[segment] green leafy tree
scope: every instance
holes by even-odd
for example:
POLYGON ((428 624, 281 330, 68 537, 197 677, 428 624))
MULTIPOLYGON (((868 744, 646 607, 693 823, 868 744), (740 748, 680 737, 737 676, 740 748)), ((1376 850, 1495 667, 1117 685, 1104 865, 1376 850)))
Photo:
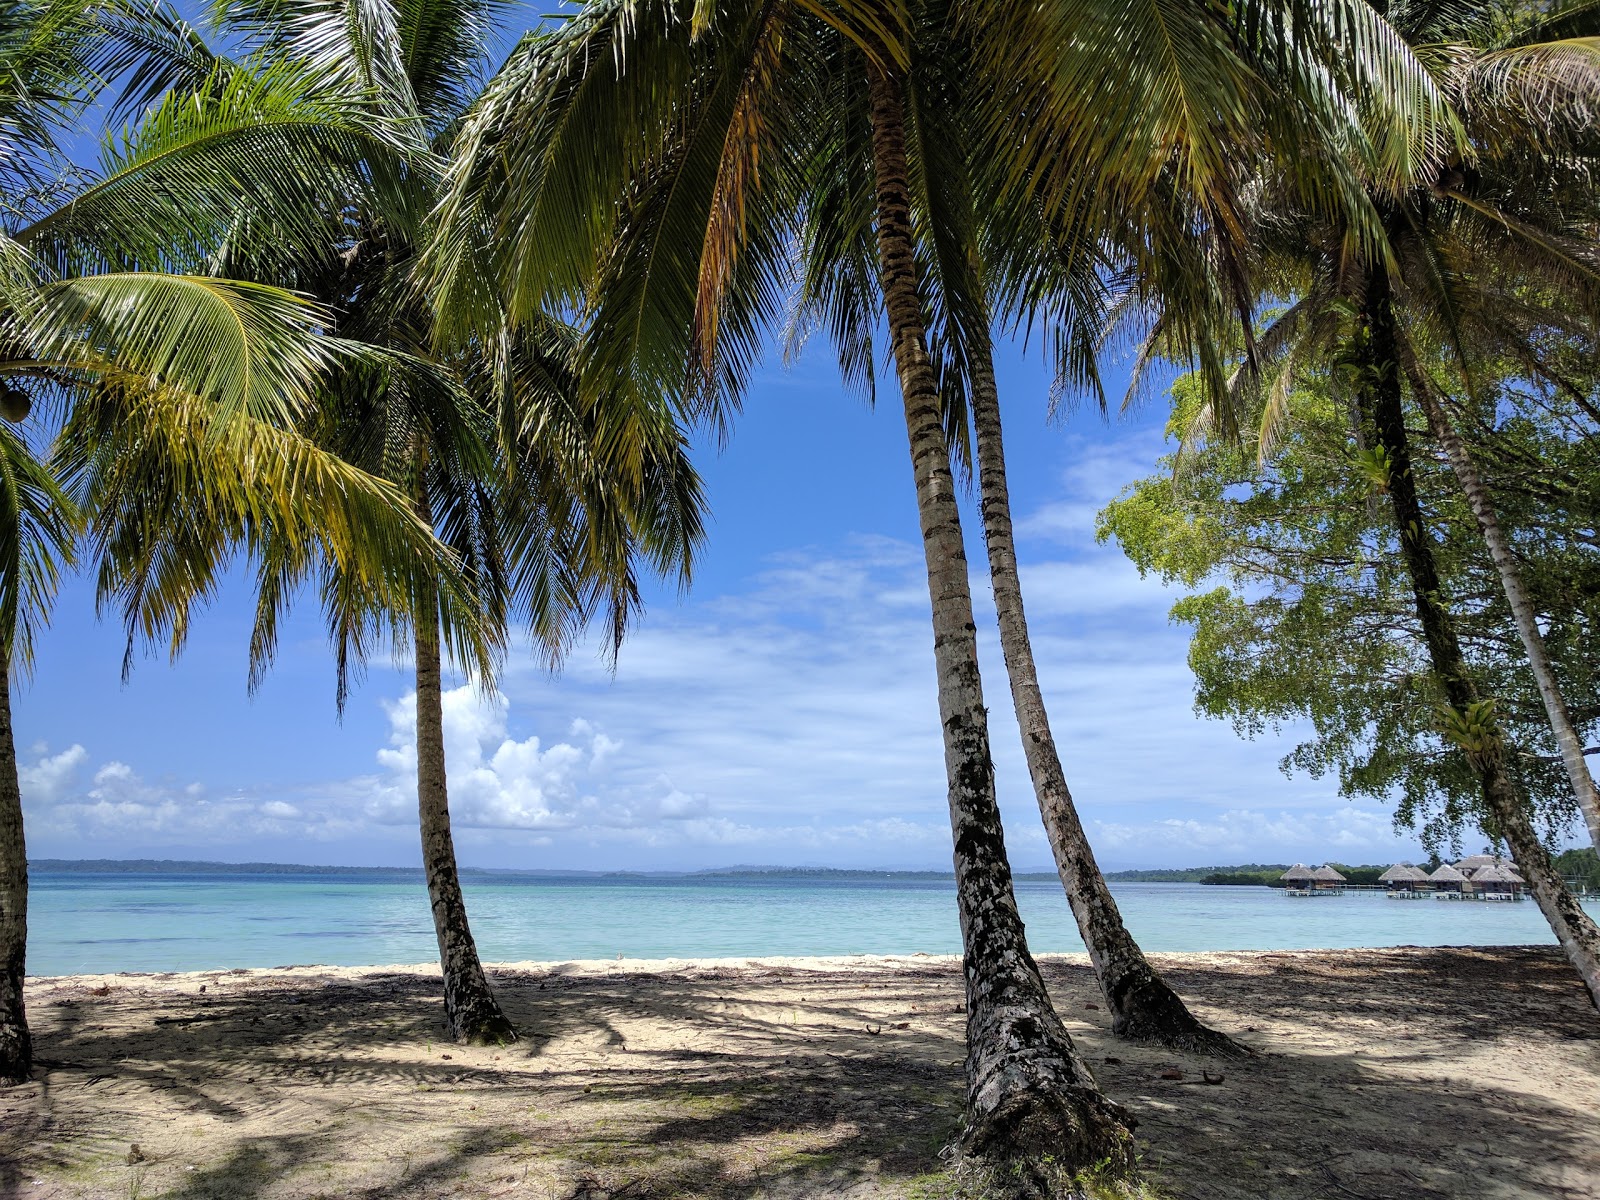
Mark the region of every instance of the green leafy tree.
MULTIPOLYGON (((1271 456, 1223 439, 1183 448, 1160 474, 1137 483, 1101 514, 1101 537, 1115 537, 1137 567, 1192 590, 1174 606, 1173 617, 1193 627, 1190 655, 1199 712, 1231 721, 1244 737, 1293 721, 1308 721, 1314 734, 1285 757, 1284 769, 1335 775, 1345 795, 1397 799, 1396 824, 1417 829, 1431 851, 1460 846, 1473 827, 1498 828, 1463 737, 1451 740, 1440 719, 1447 696, 1439 685, 1390 510, 1372 484, 1370 457, 1352 443, 1350 406, 1327 375, 1301 374, 1271 456)), ((1581 408, 1562 392, 1517 379, 1517 365, 1506 361, 1488 406, 1496 418, 1465 428, 1509 534, 1522 549, 1527 583, 1575 714, 1586 721, 1600 714, 1595 662, 1597 560, 1584 539, 1596 516, 1597 477, 1581 408)), ((1574 814, 1571 792, 1492 560, 1447 462, 1437 453, 1412 464, 1419 504, 1428 515, 1441 590, 1453 598, 1459 642, 1471 673, 1496 700, 1495 715, 1505 769, 1534 811, 1547 839, 1559 837, 1574 814)), ((1205 401, 1201 384, 1191 376, 1177 386, 1172 432, 1182 432, 1205 401)))
MULTIPOLYGON (((1444 690, 1440 725, 1460 742, 1484 793, 1494 831, 1506 839, 1555 933, 1600 1007, 1600 931, 1560 883, 1502 754, 1495 704, 1472 675, 1463 652, 1450 599, 1442 590, 1428 521, 1416 498, 1413 448, 1402 403, 1408 387, 1448 456, 1494 560, 1579 809, 1600 837, 1600 800, 1509 544, 1485 487, 1440 398, 1445 395, 1421 368, 1429 343, 1450 348, 1469 396, 1484 357, 1510 354, 1539 372, 1536 340, 1542 330, 1592 329, 1600 276, 1591 238, 1595 216, 1592 174, 1596 62, 1593 7, 1581 4, 1548 16, 1490 6, 1417 4, 1391 5, 1387 15, 1399 34, 1426 52, 1437 90, 1453 104, 1463 135, 1433 174, 1407 186, 1366 185, 1372 221, 1361 226, 1308 212, 1294 177, 1267 169, 1254 184, 1253 251, 1291 306, 1246 347, 1246 362, 1230 388, 1214 367, 1206 372, 1213 400, 1201 428, 1231 427, 1233 398, 1260 383, 1264 365, 1277 380, 1262 411, 1264 445, 1269 445, 1298 370, 1313 363, 1336 367, 1340 387, 1354 401, 1362 470, 1391 513, 1434 672, 1444 690), (1557 300, 1554 306, 1532 304, 1523 284, 1557 300)), ((1180 297, 1163 311, 1153 340, 1216 365, 1223 348, 1239 344, 1241 330, 1180 297)))

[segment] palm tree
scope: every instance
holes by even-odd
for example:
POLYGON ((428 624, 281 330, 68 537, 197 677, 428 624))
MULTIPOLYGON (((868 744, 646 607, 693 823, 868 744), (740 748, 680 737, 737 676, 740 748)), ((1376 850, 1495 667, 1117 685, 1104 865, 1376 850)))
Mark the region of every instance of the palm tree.
MULTIPOLYGON (((948 430, 960 452, 975 456, 982 521, 1004 657, 1030 777, 1063 885, 1117 1033, 1199 1052, 1235 1055, 1245 1051, 1232 1040, 1203 1026, 1149 963, 1123 923, 1078 817, 1049 725, 1028 633, 1013 535, 998 390, 994 369, 985 243, 1030 277, 1030 294, 1010 297, 1015 303, 1081 328, 1104 301, 1102 252, 1091 229, 1075 229, 1071 239, 1046 235, 1034 206, 979 205, 972 194, 969 114, 982 104, 965 84, 975 75, 963 44, 942 35, 936 18, 917 42, 918 54, 907 102, 916 208, 923 216, 919 250, 925 300, 936 326, 932 341, 948 430), (1048 256, 1061 270, 1048 280, 1038 261, 1048 256), (962 412, 970 412, 973 436, 969 450, 962 412)), ((830 126, 825 153, 812 171, 805 244, 810 252, 786 337, 791 355, 814 327, 832 331, 845 378, 872 391, 873 331, 882 312, 869 255, 874 216, 868 191, 857 180, 870 166, 851 148, 866 145, 869 119, 863 97, 839 86, 816 119, 830 126)))
MULTIPOLYGON (((1586 6, 1544 22, 1502 24, 1498 7, 1440 9, 1422 4, 1391 7, 1389 19, 1414 45, 1429 45, 1440 85, 1460 112, 1464 141, 1423 186, 1370 190, 1369 203, 1381 238, 1353 254, 1349 229, 1305 210, 1269 175, 1258 187, 1257 250, 1290 306, 1256 338, 1257 362, 1279 364, 1262 416, 1263 454, 1283 419, 1295 372, 1307 363, 1332 363, 1353 398, 1361 460, 1389 504, 1441 697, 1440 734, 1462 751, 1481 783, 1487 827, 1507 841, 1550 925, 1600 1007, 1600 930, 1568 893, 1531 824, 1527 802, 1506 764, 1491 700, 1481 695, 1462 649, 1434 559, 1429 520, 1418 500, 1403 398, 1407 388, 1443 447, 1491 552, 1581 811, 1593 832, 1600 827, 1594 787, 1494 504, 1451 420, 1446 397, 1425 370, 1428 344, 1447 346, 1470 393, 1479 360, 1503 354, 1537 377, 1549 375, 1538 350, 1541 330, 1590 331, 1600 308, 1600 261, 1594 256, 1593 113, 1598 75, 1591 37, 1593 14, 1586 6), (1528 298, 1542 294, 1561 298, 1553 305, 1528 298)), ((1258 378, 1247 365, 1230 389, 1216 389, 1199 431, 1231 421, 1230 407, 1258 378)), ((1162 316, 1151 341, 1181 347, 1217 341, 1199 324, 1188 339, 1171 335, 1162 316)))
POLYGON ((969 1057, 965 1149, 1040 1162, 1048 1155, 1069 1174, 1099 1164, 1121 1174, 1132 1164, 1123 1112, 1103 1097, 1050 1004, 1017 915, 995 796, 966 561, 940 396, 928 347, 911 214, 901 49, 872 6, 852 6, 843 33, 798 5, 707 6, 594 4, 552 37, 526 41, 465 123, 434 263, 444 288, 447 318, 471 329, 474 305, 457 301, 468 255, 487 242, 514 321, 575 307, 585 312, 584 375, 589 384, 642 391, 665 386, 716 420, 735 399, 788 290, 787 240, 802 218, 808 142, 829 81, 860 90, 870 114, 864 183, 877 227, 871 276, 884 301, 899 376, 929 581, 967 978, 969 1057), (477 234, 487 215, 492 236, 477 234))
MULTIPOLYGON (((881 296, 901 387, 927 562, 967 970, 969 1055, 965 1147, 1022 1156, 1050 1151, 1071 1170, 1097 1160, 1126 1170, 1128 1140, 1118 1112, 1100 1097, 1047 1000, 1016 915, 998 817, 948 435, 959 427, 941 383, 946 347, 930 341, 930 329, 945 334, 923 251, 945 233, 936 220, 926 242, 919 239, 918 131, 907 113, 918 83, 907 71, 912 21, 901 6, 868 3, 680 4, 594 3, 556 37, 524 42, 465 124, 434 262, 448 320, 470 329, 480 302, 470 290, 486 240, 513 322, 547 311, 586 310, 587 372, 625 386, 675 385, 685 401, 713 411, 734 399, 789 286, 787 242, 804 238, 817 187, 810 170, 838 153, 853 160, 848 199, 872 215, 824 253, 844 255, 837 287, 881 296), (822 145, 841 94, 867 115, 837 146, 822 145), (486 215, 494 236, 476 236, 486 215)), ((1142 38, 1126 38, 1125 6, 1019 4, 943 6, 943 25, 975 39, 985 107, 998 174, 1024 178, 1023 193, 1053 221, 1078 206, 1129 218, 1169 175, 1226 183, 1228 146, 1264 124, 1232 31, 1209 12, 1184 12, 1183 51, 1173 63, 1171 9, 1143 14, 1142 38), (1165 55, 1170 68, 1153 89, 1149 62, 1106 63, 1117 53, 1165 55), (1105 39, 1082 37, 1085 18, 1105 39)), ((1416 80, 1419 72, 1378 52, 1328 60, 1298 76, 1301 93, 1359 77, 1367 85, 1416 80)), ((1363 5, 1339 5, 1334 16, 1310 6, 1295 36, 1322 41, 1343 14, 1370 44, 1388 33, 1363 5)), ((1385 179, 1427 133, 1426 120, 1383 126, 1371 157, 1385 179)), ((870 341, 849 321, 838 332, 849 375, 870 373, 870 341)), ((1282 25, 1258 22, 1249 36, 1287 51, 1282 25)), ((1380 96, 1361 105, 1390 117, 1380 96)), ((1419 110, 1438 108, 1425 86, 1419 110)))
MULTIPOLYGON (((0 378, 8 420, 25 423, 22 433, 0 432, 0 809, 0 934, 6 974, 0 985, 0 1079, 26 1079, 32 1055, 22 994, 25 959, 27 874, 9 695, 10 678, 26 668, 61 566, 82 532, 99 567, 102 601, 122 601, 130 638, 167 636, 174 654, 182 646, 190 606, 209 597, 220 565, 235 548, 253 552, 268 535, 291 541, 303 561, 335 565, 391 604, 408 605, 423 581, 441 576, 456 609, 464 587, 449 556, 394 489, 327 455, 292 430, 329 365, 352 349, 324 335, 328 312, 279 288, 181 272, 181 259, 170 252, 204 216, 203 186, 191 194, 160 174, 175 161, 132 146, 98 178, 70 167, 55 139, 95 93, 106 48, 99 10, 68 0, 15 0, 0 23, 0 135, 8 139, 0 233, 0 378), (55 446, 47 464, 36 451, 54 433, 55 446)), ((203 181, 204 139, 192 139, 184 169, 203 181)), ((235 111, 234 144, 259 132, 260 114, 246 121, 235 111)))
MULTIPOLYGON (((447 1021, 460 1041, 505 1041, 517 1036, 490 987, 471 932, 453 846, 443 737, 442 668, 447 655, 489 687, 512 625, 524 626, 547 663, 556 665, 588 618, 603 607, 613 653, 638 606, 638 563, 687 582, 694 547, 703 538, 702 497, 677 421, 654 397, 579 396, 571 333, 555 320, 502 328, 453 344, 438 338, 412 266, 439 180, 439 150, 476 87, 496 6, 491 0, 437 0, 411 5, 238 0, 221 11, 252 57, 246 64, 224 61, 203 48, 183 23, 168 13, 157 79, 181 79, 200 62, 206 68, 199 88, 251 88, 253 76, 291 61, 314 107, 345 99, 373 123, 398 127, 411 139, 397 149, 364 147, 361 164, 379 159, 380 170, 345 176, 346 194, 326 210, 338 215, 285 248, 273 213, 244 213, 213 233, 228 271, 299 287, 338 313, 333 332, 369 351, 326 376, 304 430, 318 445, 396 485, 463 567, 471 587, 471 618, 489 634, 491 654, 462 634, 461 617, 426 584, 414 610, 394 611, 355 578, 335 570, 326 576, 322 596, 338 659, 338 703, 347 697, 349 678, 382 637, 411 649, 416 671, 418 811, 424 865, 442 970, 447 1021)), ((275 645, 279 615, 307 568, 292 544, 276 538, 263 546, 251 680, 258 683, 275 645)))

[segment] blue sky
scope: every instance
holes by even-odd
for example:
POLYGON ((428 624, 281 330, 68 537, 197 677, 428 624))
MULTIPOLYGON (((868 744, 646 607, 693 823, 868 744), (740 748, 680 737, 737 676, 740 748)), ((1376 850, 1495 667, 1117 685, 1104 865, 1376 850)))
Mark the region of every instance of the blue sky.
MULTIPOLYGON (((657 589, 612 675, 591 642, 555 678, 515 655, 495 701, 462 684, 447 695, 447 747, 460 858, 465 864, 501 867, 683 869, 740 864, 942 867, 950 855, 925 587, 898 397, 887 389, 876 412, 839 388, 829 347, 815 342, 792 369, 773 362, 760 374, 728 448, 699 453, 713 512, 712 535, 690 595, 657 589)), ((375 662, 340 723, 334 714, 332 662, 312 605, 303 605, 267 683, 253 700, 244 693, 249 595, 231 588, 199 623, 180 662, 146 656, 123 686, 119 625, 96 622, 89 584, 79 579, 66 588, 31 681, 14 701, 33 857, 192 857, 359 864, 415 864, 411 682, 387 657, 375 662)), ((1166 620, 1174 594, 1136 575, 1116 547, 1094 544, 1093 514, 1132 480, 1151 471, 1163 449, 1159 403, 1123 422, 1082 411, 1048 424, 1046 373, 1013 347, 1001 369, 1024 582, 1044 686, 1075 794, 1094 842, 1107 865, 1182 865, 1251 860, 1386 860, 1417 848, 1395 838, 1381 806, 1340 800, 1330 781, 1283 777, 1276 766, 1293 737, 1241 741, 1227 725, 1194 717, 1184 631, 1166 620)), ((1017 743, 970 504, 968 531, 1001 796, 1014 863, 1026 869, 1050 862, 1017 743)))
MULTIPOLYGON (((730 446, 698 454, 713 509, 712 535, 690 596, 658 588, 612 675, 593 644, 580 647, 558 678, 514 657, 496 700, 461 684, 447 695, 447 745, 458 848, 464 864, 501 867, 683 869, 740 864, 944 867, 950 858, 926 596, 904 433, 892 384, 875 412, 840 388, 829 347, 817 340, 791 369, 772 361, 756 380, 730 446)), ((414 818, 412 690, 404 669, 380 659, 337 720, 332 663, 313 605, 304 604, 259 695, 245 695, 249 594, 231 587, 199 623, 179 664, 143 657, 124 687, 120 625, 96 621, 90 584, 74 579, 63 592, 30 683, 18 687, 14 704, 31 854, 35 857, 188 857, 364 865, 418 863, 414 818)), ((1106 865, 1188 865, 1252 860, 1384 860, 1419 852, 1377 805, 1340 800, 1331 781, 1285 778, 1276 767, 1294 735, 1248 742, 1192 713, 1185 633, 1166 620, 1174 595, 1136 575, 1116 548, 1093 543, 1094 513, 1131 481, 1151 471, 1163 450, 1161 404, 1118 423, 1087 411, 1046 423, 1047 374, 1013 346, 1000 365, 1024 583, 1046 697, 1081 813, 1106 865)), ((1001 798, 1014 862, 1025 869, 1050 862, 1022 761, 988 602, 981 543, 969 504, 967 525, 1001 798)))

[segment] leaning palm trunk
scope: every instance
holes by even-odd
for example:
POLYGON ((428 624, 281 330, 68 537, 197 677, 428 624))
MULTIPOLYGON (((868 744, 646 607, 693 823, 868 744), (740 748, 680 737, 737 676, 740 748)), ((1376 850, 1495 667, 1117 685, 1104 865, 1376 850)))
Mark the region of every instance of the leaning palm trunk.
POLYGON ((417 786, 423 860, 443 975, 447 1018, 455 1039, 465 1042, 505 1042, 517 1039, 515 1029, 500 1009, 483 970, 469 925, 454 852, 449 811, 444 749, 440 649, 435 606, 419 605, 415 639, 417 786))
POLYGON ((999 401, 991 351, 985 346, 973 357, 970 401, 975 432, 981 511, 1002 647, 1027 765, 1060 878, 1110 1012, 1113 1032, 1128 1038, 1156 1041, 1179 1049, 1226 1055, 1247 1053, 1238 1043, 1200 1023, 1149 963, 1127 929, 1092 852, 1074 804, 1053 737, 1038 678, 1025 615, 1013 535, 999 401))
POLYGON ((21 798, 10 703, 8 663, 0 650, 0 1083, 22 1083, 30 1077, 32 1062, 31 1037, 26 1018, 24 995, 28 878, 21 798))
POLYGON ((1069 1174, 1103 1164, 1119 1175, 1133 1169, 1128 1117, 1101 1094, 1052 1006, 1028 948, 1015 901, 996 800, 966 557, 935 380, 927 350, 911 233, 903 102, 900 83, 873 65, 869 74, 881 284, 903 399, 929 583, 966 982, 968 1044, 964 1152, 1036 1165, 1049 1156, 1069 1174))
POLYGON ((1561 691, 1536 620, 1536 612, 1524 586, 1520 570, 1489 493, 1465 443, 1424 380, 1415 379, 1412 387, 1426 414, 1431 431, 1442 446, 1487 545, 1532 670, 1578 806, 1594 846, 1600 850, 1600 793, 1586 763, 1582 744, 1561 691))
MULTIPOLYGON (((1424 515, 1418 500, 1401 400, 1398 347, 1387 272, 1381 267, 1369 272, 1365 313, 1368 337, 1360 398, 1364 421, 1388 462, 1388 492, 1419 620, 1435 674, 1453 711, 1469 715, 1481 699, 1463 654, 1443 596, 1424 515)), ((1527 803, 1506 769, 1494 730, 1488 729, 1464 748, 1482 789, 1491 832, 1503 837, 1560 944, 1581 977, 1595 1006, 1600 1009, 1600 930, 1568 890, 1532 826, 1527 803)))

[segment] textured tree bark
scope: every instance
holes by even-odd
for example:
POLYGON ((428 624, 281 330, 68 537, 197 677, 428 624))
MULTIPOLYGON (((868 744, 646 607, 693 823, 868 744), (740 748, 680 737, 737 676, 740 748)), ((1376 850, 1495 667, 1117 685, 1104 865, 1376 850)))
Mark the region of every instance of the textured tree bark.
POLYGON ((1490 495, 1466 445, 1424 380, 1415 380, 1412 388, 1425 412, 1433 435, 1442 446, 1488 547, 1535 679, 1580 811, 1593 845, 1600 850, 1600 794, 1583 755, 1583 743, 1575 728, 1537 624, 1535 609, 1523 584, 1521 572, 1490 495))
POLYGON ((446 1014, 455 1039, 463 1042, 502 1043, 516 1040, 516 1030, 502 1011, 490 987, 475 946, 460 885, 450 820, 442 723, 441 663, 436 614, 424 604, 417 615, 415 642, 417 709, 417 789, 423 858, 444 983, 446 1014))
MULTIPOLYGON (((1400 388, 1400 362, 1388 275, 1382 267, 1369 271, 1363 312, 1369 339, 1360 402, 1374 445, 1382 448, 1388 456, 1388 493, 1431 664, 1450 705, 1461 713, 1480 699, 1445 603, 1423 511, 1417 496, 1400 388)), ((1532 826, 1526 801, 1505 768, 1500 753, 1468 753, 1482 788, 1491 833, 1502 835, 1556 937, 1581 977, 1595 1006, 1600 1009, 1600 930, 1567 889, 1532 826)))
POLYGON ((1027 626, 1014 541, 998 391, 988 346, 973 358, 970 400, 975 431, 981 511, 1002 647, 1029 773, 1060 878, 1107 1004, 1115 1033, 1129 1038, 1155 1041, 1178 1049, 1229 1056, 1249 1053, 1238 1042, 1202 1024, 1152 967, 1125 926, 1086 837, 1070 793, 1042 695, 1027 626))
POLYGON ((0 966, 0 1083, 15 1084, 29 1080, 32 1066, 32 1042, 25 1011, 24 996, 28 878, 22 807, 10 703, 9 668, 4 652, 0 650, 0 953, 4 962, 0 966))
POLYGON ((983 703, 967 563, 936 385, 927 350, 913 249, 901 84, 874 65, 869 72, 881 281, 904 406, 931 597, 940 713, 942 722, 967 994, 967 1096, 961 1149, 968 1154, 1028 1165, 1050 1158, 1071 1173, 1099 1168, 1120 1175, 1133 1170, 1129 1116, 1101 1094, 1052 1006, 1028 948, 1016 906, 995 794, 986 712, 983 703))

